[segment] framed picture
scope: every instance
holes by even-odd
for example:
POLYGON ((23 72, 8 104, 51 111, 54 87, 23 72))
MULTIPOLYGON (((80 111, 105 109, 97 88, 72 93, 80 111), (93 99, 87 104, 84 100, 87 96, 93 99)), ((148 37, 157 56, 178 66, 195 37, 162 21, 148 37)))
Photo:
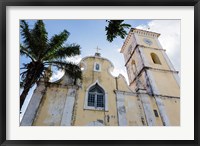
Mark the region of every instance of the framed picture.
POLYGON ((127 0, 122 1, 116 0, 111 1, 73 0, 22 1, 18 0, 13 1, 5 0, 0 3, 2 13, 0 17, 1 35, 0 69, 1 67, 0 80, 1 85, 0 92, 1 113, 0 122, 0 140, 1 145, 84 145, 94 144, 99 145, 109 144, 122 145, 147 145, 151 144, 168 145, 199 145, 199 139, 198 76, 199 16, 200 2, 189 0, 182 1, 176 0, 151 1, 127 0), (35 43, 33 52, 28 52, 27 48, 31 48, 30 39, 35 43), (34 69, 37 60, 42 60, 41 68, 34 69), (113 33, 113 28, 117 25, 121 32, 113 33), (45 32, 37 40, 38 32, 45 32), (32 69, 34 73, 27 72, 30 65, 32 69), (41 70, 36 80, 35 75, 41 70), (57 38, 61 38, 58 43, 57 38), (44 46, 44 52, 41 51, 44 46), (63 42, 68 39, 67 43, 63 42))

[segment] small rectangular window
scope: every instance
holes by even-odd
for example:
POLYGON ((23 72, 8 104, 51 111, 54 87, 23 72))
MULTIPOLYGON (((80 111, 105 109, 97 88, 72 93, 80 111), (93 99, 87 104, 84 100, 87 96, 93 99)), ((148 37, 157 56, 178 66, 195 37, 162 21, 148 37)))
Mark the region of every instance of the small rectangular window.
POLYGON ((154 110, 155 117, 159 117, 157 110, 154 110))
POLYGON ((94 71, 100 72, 101 71, 101 67, 100 63, 96 63, 95 61, 94 66, 94 71))
POLYGON ((99 70, 99 64, 96 64, 96 70, 99 70))

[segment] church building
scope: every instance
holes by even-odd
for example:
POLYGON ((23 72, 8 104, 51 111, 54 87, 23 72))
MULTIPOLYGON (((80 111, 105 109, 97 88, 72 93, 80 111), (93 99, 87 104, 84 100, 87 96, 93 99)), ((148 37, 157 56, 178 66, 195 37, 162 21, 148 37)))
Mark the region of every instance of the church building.
POLYGON ((82 59, 79 64, 82 69, 82 81, 78 81, 76 86, 74 85, 74 81, 65 73, 63 77, 57 81, 53 82, 49 82, 47 86, 43 79, 39 81, 26 110, 20 124, 22 126, 180 126, 180 83, 178 73, 174 68, 167 55, 164 48, 163 49, 158 39, 160 34, 153 32, 132 28, 129 33, 120 51, 124 57, 124 63, 127 70, 129 85, 127 83, 124 76, 120 74, 118 77, 114 77, 111 73, 114 67, 111 61, 101 56, 101 54, 97 52, 94 56, 88 56, 82 59))

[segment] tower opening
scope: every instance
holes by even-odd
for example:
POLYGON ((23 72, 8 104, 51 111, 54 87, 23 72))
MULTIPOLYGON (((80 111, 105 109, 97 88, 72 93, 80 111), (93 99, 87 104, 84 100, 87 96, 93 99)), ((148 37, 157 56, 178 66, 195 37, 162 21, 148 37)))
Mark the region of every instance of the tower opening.
POLYGON ((159 58, 155 53, 151 53, 151 57, 155 65, 156 64, 160 64, 161 65, 160 59, 159 58))
POLYGON ((132 60, 131 63, 132 68, 134 76, 136 73, 136 67, 135 60, 132 60))

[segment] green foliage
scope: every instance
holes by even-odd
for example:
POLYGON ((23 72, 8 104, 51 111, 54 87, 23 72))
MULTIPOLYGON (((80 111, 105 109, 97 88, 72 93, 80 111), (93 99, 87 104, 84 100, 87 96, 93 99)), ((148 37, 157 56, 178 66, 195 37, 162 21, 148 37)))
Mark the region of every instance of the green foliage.
POLYGON ((118 36, 122 38, 123 40, 127 34, 126 30, 124 29, 128 28, 127 29, 131 27, 131 25, 123 23, 124 20, 105 20, 108 22, 108 26, 105 27, 107 39, 109 42, 112 42, 114 38, 116 38, 118 36))
POLYGON ((34 29, 30 29, 28 24, 26 21, 22 20, 21 22, 20 20, 20 30, 23 41, 23 44, 20 44, 20 55, 24 55, 32 60, 31 61, 30 63, 25 64, 24 63, 22 68, 26 70, 20 74, 21 80, 20 85, 23 89, 23 91, 21 95, 20 96, 20 107, 21 107, 29 90, 42 76, 45 77, 45 71, 47 71, 47 67, 48 65, 52 65, 65 70, 74 80, 78 79, 82 79, 81 75, 81 71, 79 67, 75 64, 68 62, 65 61, 67 56, 68 57, 74 56, 80 54, 80 46, 76 44, 65 45, 64 42, 65 43, 68 38, 70 34, 66 29, 59 34, 54 35, 49 41, 48 38, 48 34, 45 28, 45 26, 42 20, 38 20, 35 24, 33 28, 34 29))

